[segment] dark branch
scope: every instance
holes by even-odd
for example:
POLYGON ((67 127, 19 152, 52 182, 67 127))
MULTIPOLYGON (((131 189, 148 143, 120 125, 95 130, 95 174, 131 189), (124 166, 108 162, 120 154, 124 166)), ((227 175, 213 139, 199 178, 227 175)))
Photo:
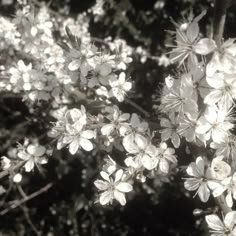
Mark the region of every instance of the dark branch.
POLYGON ((213 37, 216 42, 216 43, 219 48, 222 42, 223 35, 225 22, 226 16, 226 12, 228 7, 230 3, 230 0, 215 0, 214 14, 213 25, 213 37))

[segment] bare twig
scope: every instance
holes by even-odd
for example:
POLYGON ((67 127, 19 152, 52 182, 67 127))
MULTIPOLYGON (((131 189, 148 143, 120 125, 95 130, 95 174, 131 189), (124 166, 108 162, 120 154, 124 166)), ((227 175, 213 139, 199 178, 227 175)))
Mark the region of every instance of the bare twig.
POLYGON ((129 104, 135 108, 135 109, 139 111, 147 118, 151 117, 149 116, 151 115, 140 106, 131 100, 127 98, 126 97, 124 101, 128 104, 129 104))
POLYGON ((33 231, 34 231, 35 235, 40 236, 41 236, 41 234, 37 229, 35 225, 33 223, 31 219, 29 214, 28 209, 26 206, 20 206, 20 207, 22 210, 24 214, 24 216, 27 222, 30 226, 33 231))
POLYGON ((213 23, 213 37, 216 42, 216 43, 219 48, 222 42, 223 35, 225 22, 226 16, 226 12, 228 7, 230 3, 230 0, 215 0, 214 16, 213 23))
POLYGON ((0 215, 4 215, 13 209, 17 208, 18 207, 32 199, 36 197, 49 190, 53 185, 53 183, 48 183, 47 185, 35 192, 19 200, 14 201, 9 207, 5 209, 0 212, 0 215))

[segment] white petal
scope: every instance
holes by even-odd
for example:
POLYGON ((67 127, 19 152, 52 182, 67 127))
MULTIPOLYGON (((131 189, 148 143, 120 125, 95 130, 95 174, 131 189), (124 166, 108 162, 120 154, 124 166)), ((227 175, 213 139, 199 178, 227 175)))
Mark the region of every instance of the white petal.
POLYGON ((110 179, 109 174, 103 171, 101 171, 100 174, 102 177, 104 179, 109 182, 110 182, 110 179))
POLYGON ((90 151, 93 150, 93 145, 91 141, 87 139, 80 137, 79 142, 80 146, 86 151, 90 151))
POLYGON ((210 53, 214 50, 215 50, 216 46, 215 41, 211 39, 205 38, 201 39, 200 39, 194 47, 195 54, 196 53, 202 55, 206 55, 210 53))
POLYGON ((177 133, 173 133, 171 137, 171 141, 175 148, 178 148, 180 145, 180 138, 178 134, 177 133))
POLYGON ((106 191, 100 195, 100 199, 99 200, 101 205, 104 205, 108 203, 113 199, 113 195, 111 191, 106 191))
POLYGON ((94 131, 90 130, 86 130, 81 133, 81 137, 83 137, 85 139, 90 139, 94 138, 95 134, 94 131))
POLYGON ((37 156, 42 156, 44 153, 45 155, 46 149, 44 146, 41 146, 33 145, 32 144, 27 147, 27 152, 32 155, 37 156))
POLYGON ((147 147, 147 143, 148 143, 147 139, 141 135, 135 135, 135 142, 139 148, 143 150, 147 147))
POLYGON ((198 191, 198 195, 202 202, 207 202, 209 198, 210 194, 210 190, 208 188, 206 183, 202 183, 199 188, 198 191))
POLYGON ((13 182, 17 183, 21 182, 22 178, 22 175, 20 173, 16 173, 18 174, 14 175, 13 180, 13 182))
POLYGON ((205 218, 207 223, 209 227, 210 228, 217 231, 220 231, 224 230, 224 226, 222 222, 218 216, 214 214, 210 215, 207 215, 205 218))
POLYGON ((159 163, 159 168, 163 173, 167 174, 169 170, 169 164, 167 160, 163 159, 161 159, 159 163))
POLYGON ((211 92, 205 97, 204 102, 205 104, 212 105, 216 104, 222 97, 223 94, 222 93, 220 90, 215 90, 211 92))
POLYGON ((227 213, 225 217, 224 222, 226 227, 231 228, 234 226, 235 226, 236 218, 236 211, 232 211, 228 213, 227 213))
POLYGON ((101 180, 96 180, 94 183, 96 187, 100 190, 104 190, 103 191, 109 188, 109 183, 101 180))
POLYGON ((115 183, 116 183, 121 180, 121 179, 123 175, 123 171, 124 170, 120 169, 116 172, 115 177, 115 183))
POLYGON ((114 129, 114 125, 112 124, 108 124, 104 125, 101 129, 101 133, 104 135, 105 135, 109 136, 114 129))
POLYGON ((68 68, 70 71, 74 71, 78 70, 80 66, 80 62, 76 60, 75 60, 71 62, 70 62, 68 66, 68 68))
POLYGON ((25 171, 28 172, 30 172, 34 167, 34 162, 32 157, 31 159, 27 161, 24 167, 25 167, 25 171))
POLYGON ((159 161, 159 159, 154 157, 152 158, 147 155, 144 155, 142 159, 141 160, 142 164, 146 169, 151 170, 155 168, 156 168, 157 165, 159 161))
POLYGON ((69 145, 69 152, 73 155, 78 151, 80 144, 78 140, 76 139, 74 139, 69 145))
POLYGON ((230 191, 226 196, 226 199, 225 199, 228 207, 232 208, 233 205, 233 201, 232 196, 230 191))
POLYGON ((114 192, 114 196, 117 201, 123 206, 126 204, 125 194, 120 192, 116 190, 114 192))
POLYGON ((131 184, 123 182, 119 183, 116 187, 116 189, 120 191, 121 192, 129 192, 133 190, 133 188, 131 184))
POLYGON ((194 191, 198 189, 200 185, 199 180, 194 178, 191 178, 187 179, 184 183, 184 187, 189 191, 194 191))

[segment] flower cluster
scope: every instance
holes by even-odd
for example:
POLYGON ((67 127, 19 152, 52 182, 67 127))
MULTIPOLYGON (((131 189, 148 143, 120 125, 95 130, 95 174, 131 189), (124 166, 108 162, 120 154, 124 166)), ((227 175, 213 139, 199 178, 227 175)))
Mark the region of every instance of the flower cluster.
MULTIPOLYGON (((235 137, 233 133, 235 104, 234 106, 236 75, 235 77, 236 58, 235 49, 236 45, 234 39, 226 40, 218 49, 213 39, 204 38, 200 38, 198 22, 204 15, 205 11, 197 17, 187 22, 180 25, 175 23, 177 28, 175 33, 177 45, 170 53, 170 57, 173 62, 177 62, 185 68, 178 74, 176 78, 169 76, 165 79, 165 84, 162 91, 160 109, 163 114, 160 119, 161 123, 161 137, 162 141, 166 141, 170 139, 175 148, 179 147, 181 143, 181 138, 201 149, 206 149, 205 154, 197 157, 195 161, 190 163, 186 170, 188 176, 185 180, 184 185, 187 190, 196 192, 202 202, 207 202, 211 195, 216 198, 220 197, 229 209, 232 208, 236 199, 236 192, 235 137)), ((213 235, 236 235, 236 224, 235 211, 229 211, 222 222, 216 214, 206 216, 207 223, 213 235)))

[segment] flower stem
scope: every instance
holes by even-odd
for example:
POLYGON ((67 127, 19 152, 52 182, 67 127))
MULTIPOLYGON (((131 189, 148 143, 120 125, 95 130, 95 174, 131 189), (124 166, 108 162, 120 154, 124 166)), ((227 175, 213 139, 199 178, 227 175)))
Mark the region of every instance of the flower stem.
POLYGON ((213 27, 213 37, 216 42, 216 43, 219 48, 222 42, 223 35, 225 22, 226 16, 226 12, 228 7, 230 3, 230 0, 215 0, 214 12, 213 27))

